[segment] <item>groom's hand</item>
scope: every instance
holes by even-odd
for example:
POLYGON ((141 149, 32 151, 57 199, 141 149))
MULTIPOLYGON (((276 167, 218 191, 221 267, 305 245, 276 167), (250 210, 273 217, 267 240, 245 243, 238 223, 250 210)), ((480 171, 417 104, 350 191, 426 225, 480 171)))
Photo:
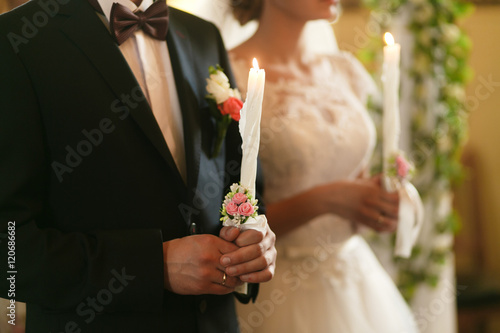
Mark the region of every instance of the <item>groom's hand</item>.
POLYGON ((222 239, 213 235, 206 234, 204 235, 194 235, 172 240, 163 243, 164 273, 164 283, 166 289, 175 293, 188 295, 211 294, 227 294, 233 292, 235 287, 243 283, 236 277, 232 277, 228 275, 224 284, 224 266, 220 264, 221 255, 238 250, 238 246, 228 241, 222 239))
POLYGON ((266 228, 265 232, 254 230, 247 230, 243 232, 236 228, 228 227, 221 228, 220 237, 225 240, 233 242, 240 248, 233 252, 227 253, 220 258, 220 264, 224 266, 228 277, 238 277, 244 282, 258 283, 270 281, 274 275, 276 259, 275 239, 275 235, 266 223, 266 228))

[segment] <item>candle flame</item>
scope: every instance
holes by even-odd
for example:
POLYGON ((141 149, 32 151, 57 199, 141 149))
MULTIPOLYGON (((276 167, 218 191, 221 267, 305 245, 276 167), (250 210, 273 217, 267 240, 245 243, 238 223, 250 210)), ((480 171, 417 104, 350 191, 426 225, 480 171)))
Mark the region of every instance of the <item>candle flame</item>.
POLYGON ((253 58, 253 67, 257 70, 259 70, 260 69, 258 63, 257 59, 255 58, 253 58))
POLYGON ((384 35, 384 37, 386 44, 390 46, 394 45, 394 39, 391 33, 387 32, 384 35))

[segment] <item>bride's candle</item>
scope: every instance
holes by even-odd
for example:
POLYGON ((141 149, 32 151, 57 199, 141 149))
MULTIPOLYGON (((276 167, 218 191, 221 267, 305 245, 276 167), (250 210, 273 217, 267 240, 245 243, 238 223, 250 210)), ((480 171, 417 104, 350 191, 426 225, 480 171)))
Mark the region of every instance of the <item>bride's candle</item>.
MULTIPOLYGON (((387 171, 390 158, 394 156, 398 153, 398 149, 400 130, 399 99, 400 65, 400 45, 394 42, 394 38, 390 33, 386 32, 384 37, 387 44, 384 48, 384 57, 382 81, 383 83, 383 150, 384 174, 387 171)), ((385 187, 389 190, 388 183, 385 187)))
POLYGON ((257 60, 253 58, 253 68, 251 68, 249 74, 246 100, 241 111, 241 117, 239 123, 239 128, 243 143, 242 144, 243 155, 241 167, 241 185, 249 188, 252 195, 255 195, 255 184, 257 168, 257 159, 260 142, 260 125, 265 82, 265 71, 259 68, 257 60))
POLYGON ((399 190, 399 199, 398 224, 396 234, 396 241, 394 250, 394 254, 399 257, 408 258, 411 256, 412 248, 416 241, 423 223, 423 206, 420 198, 418 192, 412 184, 406 181, 404 182, 393 182, 394 178, 391 178, 386 174, 390 167, 395 167, 395 159, 399 152, 400 121, 399 106, 400 61, 400 45, 394 42, 393 36, 389 33, 385 33, 385 40, 388 45, 384 47, 383 82, 383 156, 384 186, 386 190, 391 191, 399 190))

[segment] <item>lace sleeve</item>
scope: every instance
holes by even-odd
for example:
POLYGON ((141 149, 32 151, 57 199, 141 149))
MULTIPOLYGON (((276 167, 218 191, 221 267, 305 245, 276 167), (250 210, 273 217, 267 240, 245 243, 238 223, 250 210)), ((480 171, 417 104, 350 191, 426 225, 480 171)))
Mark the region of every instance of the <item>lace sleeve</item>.
POLYGON ((379 90, 375 82, 363 65, 349 52, 345 51, 341 51, 338 56, 342 57, 346 64, 345 69, 347 71, 347 75, 351 88, 361 101, 366 105, 370 96, 371 96, 372 100, 377 104, 381 102, 381 95, 379 90))

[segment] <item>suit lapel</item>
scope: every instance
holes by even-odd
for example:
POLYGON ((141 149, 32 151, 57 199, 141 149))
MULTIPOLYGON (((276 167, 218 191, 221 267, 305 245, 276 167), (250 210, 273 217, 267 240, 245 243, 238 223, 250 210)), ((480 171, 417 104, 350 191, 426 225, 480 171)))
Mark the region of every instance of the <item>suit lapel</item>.
MULTIPOLYGON (((199 112, 199 107, 195 92, 196 82, 190 82, 198 77, 193 72, 193 57, 190 43, 187 33, 181 24, 178 23, 175 15, 170 15, 169 22, 169 31, 167 35, 167 42, 177 88, 183 119, 183 127, 185 140, 186 162, 188 178, 188 188, 195 190, 197 185, 200 165, 201 143, 201 120, 199 112)), ((170 9, 171 13, 175 13, 175 9, 170 9)), ((195 191, 190 191, 192 195, 195 191)))
MULTIPOLYGON (((81 50, 100 73, 119 100, 123 101, 124 95, 130 97, 134 92, 141 91, 140 87, 121 52, 104 25, 99 19, 94 10, 85 0, 72 0, 66 6, 62 6, 59 14, 71 16, 61 27, 62 32, 81 50)), ((183 181, 150 107, 145 99, 133 104, 129 104, 131 116, 158 151, 176 175, 177 183, 182 188, 186 188, 183 181)))

